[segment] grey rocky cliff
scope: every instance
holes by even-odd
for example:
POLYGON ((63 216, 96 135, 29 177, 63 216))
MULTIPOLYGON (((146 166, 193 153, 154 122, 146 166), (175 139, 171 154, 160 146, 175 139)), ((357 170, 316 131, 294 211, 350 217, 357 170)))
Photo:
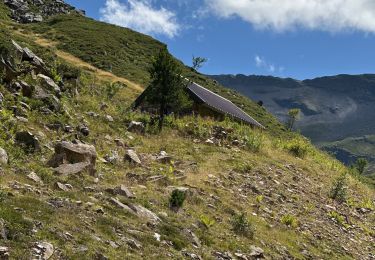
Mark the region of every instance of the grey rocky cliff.
POLYGON ((85 16, 85 12, 81 10, 77 10, 72 6, 66 3, 62 0, 4 0, 4 3, 10 8, 11 12, 11 18, 16 21, 21 23, 25 23, 42 22, 46 18, 50 16, 61 14, 77 13, 85 16))

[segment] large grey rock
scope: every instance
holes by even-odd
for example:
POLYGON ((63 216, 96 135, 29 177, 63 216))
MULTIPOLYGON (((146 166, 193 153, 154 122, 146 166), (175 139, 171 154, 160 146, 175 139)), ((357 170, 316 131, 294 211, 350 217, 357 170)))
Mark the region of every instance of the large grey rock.
POLYGON ((29 152, 36 152, 41 150, 38 138, 35 135, 28 131, 17 132, 15 139, 16 143, 22 146, 29 152))
POLYGON ((7 153, 4 149, 0 147, 0 165, 6 165, 8 162, 8 157, 7 153))
POLYGON ((88 172, 93 175, 95 172, 96 171, 93 172, 90 166, 90 163, 88 162, 84 162, 80 163, 68 164, 63 164, 53 169, 57 174, 64 175, 76 174, 86 172, 88 172))
POLYGON ((129 163, 137 165, 141 165, 141 161, 138 156, 134 150, 128 149, 130 150, 127 150, 125 155, 124 160, 129 162, 129 163))
POLYGON ((134 212, 137 216, 148 220, 149 221, 155 223, 161 222, 161 220, 156 214, 151 211, 147 209, 142 206, 138 205, 128 204, 128 205, 134 212))
POLYGON ((41 79, 41 82, 42 86, 48 90, 53 91, 55 95, 60 96, 61 94, 61 90, 59 86, 49 77, 45 75, 42 74, 38 74, 37 77, 41 79))
POLYGON ((49 166, 55 168, 56 172, 63 174, 68 174, 79 173, 86 170, 92 175, 96 174, 95 173, 95 167, 97 155, 95 147, 91 145, 83 144, 75 144, 65 141, 56 144, 55 149, 55 154, 48 163, 49 166))

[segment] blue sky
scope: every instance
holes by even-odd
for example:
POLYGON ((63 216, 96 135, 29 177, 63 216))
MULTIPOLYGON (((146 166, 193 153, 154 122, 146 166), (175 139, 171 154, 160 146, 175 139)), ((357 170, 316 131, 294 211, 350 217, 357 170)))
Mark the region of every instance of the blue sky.
POLYGON ((192 55, 205 57, 210 59, 201 70, 202 73, 213 74, 245 74, 270 75, 303 79, 345 73, 352 74, 375 73, 375 1, 370 0, 223 0, 65 0, 75 7, 86 10, 87 16, 100 20, 141 31, 167 44, 172 53, 186 64, 191 65, 192 55))

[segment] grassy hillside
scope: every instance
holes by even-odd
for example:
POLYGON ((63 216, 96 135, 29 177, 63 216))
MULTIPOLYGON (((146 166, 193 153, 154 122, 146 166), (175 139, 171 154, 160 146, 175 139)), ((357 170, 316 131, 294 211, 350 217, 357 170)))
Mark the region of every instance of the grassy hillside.
MULTIPOLYGON (((7 247, 12 259, 29 259, 35 252, 36 243, 47 242, 54 247, 52 259, 200 259, 252 259, 263 254, 268 259, 370 259, 374 257, 375 221, 374 207, 375 193, 354 176, 344 175, 348 169, 328 155, 316 149, 304 138, 298 135, 285 136, 281 127, 272 116, 251 101, 186 68, 186 75, 233 100, 257 119, 268 127, 268 131, 257 131, 229 120, 218 122, 197 117, 167 118, 167 125, 162 133, 158 133, 148 115, 131 112, 127 109, 141 90, 137 86, 147 84, 147 68, 151 54, 160 43, 138 33, 75 16, 55 17, 46 23, 29 26, 1 22, 2 29, 8 36, 0 38, 0 43, 10 51, 9 39, 14 38, 23 46, 28 46, 45 60, 55 78, 67 78, 71 74, 79 75, 79 80, 73 82, 65 80, 59 108, 48 114, 38 98, 14 95, 7 85, 0 84, 0 91, 4 96, 0 112, 0 146, 7 151, 10 163, 0 166, 0 247, 7 247), (54 155, 53 146, 61 140, 71 141, 78 140, 95 146, 98 156, 95 176, 87 173, 60 175, 47 166, 47 161, 54 155), (39 138, 41 150, 34 152, 26 150, 15 142, 16 133, 26 129, 39 138), (116 49, 101 40, 105 38, 122 37, 133 46, 127 53, 134 53, 125 59, 115 58, 116 49), (179 210, 170 207, 176 186, 184 189, 186 198, 179 210), (121 205, 142 207, 156 214, 160 221, 154 221, 148 216, 137 216, 121 205), (145 123, 145 133, 128 132, 128 126, 131 119, 145 123), (135 150, 141 161, 140 165, 129 164, 124 158, 129 147, 135 150), (136 196, 131 198, 114 193, 113 188, 124 185, 136 196), (169 161, 156 160, 162 150, 172 157, 169 161), (109 68, 99 66, 110 60, 114 74, 103 70, 109 68), (80 130, 84 126, 90 130, 86 136, 80 130), (33 35, 30 28, 43 35, 33 35), (129 62, 138 55, 139 62, 129 62), (93 31, 95 36, 84 41, 93 31), (67 185, 68 189, 62 190, 60 184, 67 185), (64 130, 68 125, 72 131, 64 130), (31 176, 32 171, 39 179, 31 176)), ((29 74, 19 78, 32 86, 40 86, 41 82, 29 74)))
MULTIPOLYGON (((71 15, 54 17, 43 23, 32 25, 28 28, 57 43, 56 48, 66 51, 95 66, 101 69, 113 72, 115 74, 126 78, 140 84, 146 88, 149 80, 147 71, 151 63, 153 57, 164 44, 148 36, 135 32, 131 30, 89 19, 78 15, 76 16, 71 15)), ((220 94, 228 98, 238 105, 264 125, 268 127, 270 131, 278 135, 283 134, 284 130, 283 126, 272 116, 262 108, 237 92, 224 88, 212 80, 182 65, 183 67, 185 76, 220 94)))

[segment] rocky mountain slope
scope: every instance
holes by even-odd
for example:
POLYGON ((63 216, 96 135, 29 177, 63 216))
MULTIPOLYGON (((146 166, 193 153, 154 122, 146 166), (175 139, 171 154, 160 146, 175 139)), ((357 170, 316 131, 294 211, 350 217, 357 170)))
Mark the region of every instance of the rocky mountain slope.
MULTIPOLYGON (((169 118, 162 133, 157 132, 149 115, 129 111, 129 106, 148 84, 147 67, 151 58, 163 44, 147 36, 122 28, 102 23, 74 14, 69 14, 49 18, 42 23, 22 25, 0 16, 0 51, 1 55, 0 114, 0 259, 280 259, 374 259, 375 191, 365 185, 354 175, 350 175, 344 166, 316 148, 300 135, 288 133, 275 118, 255 103, 234 91, 230 90, 184 66, 184 75, 231 99, 268 128, 264 131, 258 131, 229 120, 218 122, 197 117, 169 118), (115 56, 126 46, 126 54, 115 56)), ((7 9, 0 1, 0 9, 7 9)))
MULTIPOLYGON (((341 75, 330 77, 325 77, 302 81, 263 76, 227 75, 211 76, 216 80, 222 84, 238 91, 243 94, 256 100, 262 100, 265 107, 283 121, 287 121, 287 111, 292 108, 301 108, 302 115, 296 126, 304 135, 310 138, 316 144, 335 142, 350 137, 360 137, 366 135, 373 135, 375 130, 375 114, 372 109, 375 104, 375 75, 341 75)), ((375 161, 375 154, 368 154, 366 155, 371 161, 375 161)), ((345 162, 349 163, 353 160, 346 160, 345 162)), ((362 154, 353 154, 357 157, 362 154)), ((340 153, 338 150, 334 152, 340 153)))

